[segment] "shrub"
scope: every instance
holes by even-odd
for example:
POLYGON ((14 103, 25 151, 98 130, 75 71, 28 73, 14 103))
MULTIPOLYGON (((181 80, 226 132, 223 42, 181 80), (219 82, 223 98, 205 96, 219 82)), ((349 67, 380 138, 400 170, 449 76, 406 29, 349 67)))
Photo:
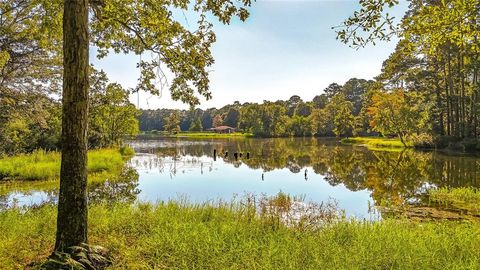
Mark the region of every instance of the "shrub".
POLYGON ((435 148, 436 146, 434 137, 432 135, 424 133, 420 134, 411 136, 410 140, 414 147, 417 148, 435 148))
POLYGON ((122 146, 121 146, 119 150, 121 155, 124 157, 131 157, 135 155, 135 153, 134 149, 128 146, 129 145, 124 145, 122 146))

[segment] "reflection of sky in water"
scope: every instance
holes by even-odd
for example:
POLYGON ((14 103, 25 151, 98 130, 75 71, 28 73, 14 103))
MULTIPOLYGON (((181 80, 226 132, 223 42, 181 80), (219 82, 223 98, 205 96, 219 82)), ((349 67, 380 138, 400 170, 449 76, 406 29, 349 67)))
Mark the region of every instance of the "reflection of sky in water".
POLYGON ((220 157, 215 161, 209 157, 180 156, 175 162, 171 157, 160 158, 153 155, 142 154, 133 158, 131 163, 139 173, 139 188, 142 192, 138 195, 140 200, 153 202, 162 200, 187 198, 190 202, 204 202, 208 200, 219 200, 230 201, 236 197, 241 197, 246 194, 265 195, 272 196, 281 191, 293 195, 305 196, 306 201, 322 202, 333 199, 337 201, 341 209, 345 210, 347 215, 367 218, 369 201, 372 204, 369 192, 365 190, 356 192, 350 191, 342 185, 332 186, 324 180, 322 175, 314 174, 312 167, 307 167, 308 180, 305 180, 304 168, 300 173, 293 173, 286 168, 278 169, 264 173, 262 169, 252 169, 243 164, 236 168, 233 164, 224 162, 220 157), (262 172, 265 176, 262 182, 262 172))
MULTIPOLYGON (((229 140, 213 139, 194 140, 182 138, 159 138, 153 137, 129 142, 137 154, 129 163, 137 172, 129 170, 115 181, 89 185, 89 194, 90 202, 132 202, 136 200, 155 202, 159 201, 185 199, 194 202, 239 200, 248 195, 263 195, 272 196, 281 191, 294 196, 304 196, 305 200, 319 203, 334 199, 349 217, 377 218, 376 214, 370 215, 368 208, 376 203, 399 204, 421 202, 424 198, 423 194, 429 189, 435 187, 480 186, 480 158, 469 156, 450 156, 435 152, 406 151, 402 152, 380 151, 370 151, 363 147, 355 147, 344 145, 333 139, 298 138, 229 140), (235 162, 234 151, 245 154, 235 162), (215 148, 219 156, 215 162, 212 157, 215 148), (308 179, 304 180, 306 168, 308 179), (250 159, 246 158, 246 153, 250 153, 250 159), (228 157, 223 159, 228 150, 228 157)), ((18 182, 19 187, 6 190, 22 190, 26 193, 17 192, 0 195, 0 207, 40 205, 44 202, 55 202, 57 192, 54 186, 44 190, 26 182, 18 182)))
POLYGON ((46 192, 40 191, 34 191, 27 193, 15 192, 8 194, 6 199, 4 202, 7 206, 12 207, 20 207, 29 206, 40 205, 51 200, 51 198, 46 192))
MULTIPOLYGON (((349 217, 376 218, 378 214, 369 215, 369 207, 377 203, 397 204, 421 202, 424 198, 423 194, 429 189, 435 187, 449 187, 480 186, 480 158, 468 156, 450 156, 435 152, 406 151, 402 152, 384 152, 370 151, 363 147, 354 147, 341 144, 337 140, 327 139, 300 138, 227 140, 212 139, 194 140, 182 138, 154 138, 136 140, 129 143, 137 153, 129 163, 138 173, 127 168, 115 181, 89 185, 89 194, 90 202, 133 202, 137 199, 150 202, 184 199, 194 202, 239 200, 248 195, 263 195, 272 196, 281 191, 294 196, 304 196, 305 200, 319 203, 334 199, 349 217), (235 161, 233 152, 239 152, 245 154, 239 161, 235 161), (212 156, 215 148, 219 156, 215 162, 212 156), (246 153, 250 153, 250 159, 246 159, 246 153), (304 180, 306 168, 308 179, 304 180), (223 159, 228 150, 229 156, 223 159)), ((56 203, 57 191, 53 185, 45 189, 27 182, 17 182, 18 188, 6 188, 13 193, 0 193, 0 208, 39 205, 46 202, 56 203)))

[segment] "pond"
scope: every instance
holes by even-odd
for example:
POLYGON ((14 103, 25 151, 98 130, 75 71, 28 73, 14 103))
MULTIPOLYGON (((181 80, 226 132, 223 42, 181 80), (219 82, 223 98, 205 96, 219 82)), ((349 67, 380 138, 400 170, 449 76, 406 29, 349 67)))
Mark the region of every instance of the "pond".
MULTIPOLYGON (((301 196, 306 201, 322 202, 333 201, 350 217, 371 219, 381 217, 374 206, 383 205, 417 203, 428 188, 441 187, 480 186, 480 158, 460 155, 452 156, 432 151, 426 152, 409 150, 401 151, 373 151, 361 146, 345 145, 334 139, 297 138, 261 139, 203 139, 161 138, 149 137, 128 142, 137 151, 135 156, 128 162, 127 167, 118 179, 89 185, 89 197, 91 202, 140 201, 157 202, 171 199, 195 202, 238 200, 248 195, 276 195, 281 191, 288 194, 301 196), (214 158, 214 151, 218 154, 214 158)), ((31 206, 56 202, 57 190, 50 185, 28 184, 19 188, 9 188, 7 192, 0 192, 0 207, 31 206)))

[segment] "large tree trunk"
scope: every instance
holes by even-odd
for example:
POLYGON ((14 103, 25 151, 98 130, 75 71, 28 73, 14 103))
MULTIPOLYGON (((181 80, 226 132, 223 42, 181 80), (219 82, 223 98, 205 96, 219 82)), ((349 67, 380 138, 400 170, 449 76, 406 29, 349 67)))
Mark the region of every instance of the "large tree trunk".
POLYGON ((88 33, 88 0, 64 0, 63 30, 63 42, 64 62, 62 131, 62 156, 60 180, 60 189, 58 205, 57 229, 55 250, 62 251, 69 247, 78 245, 87 241, 87 134, 88 91, 89 44, 88 33))

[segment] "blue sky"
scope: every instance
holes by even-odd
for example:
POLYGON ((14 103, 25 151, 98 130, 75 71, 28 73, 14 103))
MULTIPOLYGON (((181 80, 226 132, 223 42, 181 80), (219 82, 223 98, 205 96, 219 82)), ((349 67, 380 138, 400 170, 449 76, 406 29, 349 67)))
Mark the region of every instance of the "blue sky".
MULTIPOLYGON (((305 100, 310 100, 332 82, 342 83, 353 77, 371 79, 380 72, 382 63, 394 49, 396 42, 382 43, 358 50, 353 49, 339 42, 332 27, 338 25, 358 8, 358 0, 330 1, 303 1, 292 0, 288 1, 255 1, 250 9, 251 17, 244 23, 236 21, 226 26, 216 23, 214 29, 217 35, 217 41, 211 49, 216 62, 211 69, 211 88, 213 99, 208 101, 202 101, 201 108, 219 107, 235 101, 246 102, 260 102, 267 100, 287 99, 296 93, 305 100)), ((133 55, 112 55, 99 61, 92 56, 92 61, 95 66, 106 71, 111 81, 120 83, 125 87, 133 87, 137 80, 139 72, 135 67, 140 57, 133 55)), ((160 98, 143 93, 140 94, 140 107, 153 109, 160 108, 189 108, 185 105, 171 100, 168 91, 164 90, 160 98)), ((397 17, 401 17, 406 9, 406 2, 391 11, 397 17)), ((130 98, 137 105, 136 95, 130 98)))

